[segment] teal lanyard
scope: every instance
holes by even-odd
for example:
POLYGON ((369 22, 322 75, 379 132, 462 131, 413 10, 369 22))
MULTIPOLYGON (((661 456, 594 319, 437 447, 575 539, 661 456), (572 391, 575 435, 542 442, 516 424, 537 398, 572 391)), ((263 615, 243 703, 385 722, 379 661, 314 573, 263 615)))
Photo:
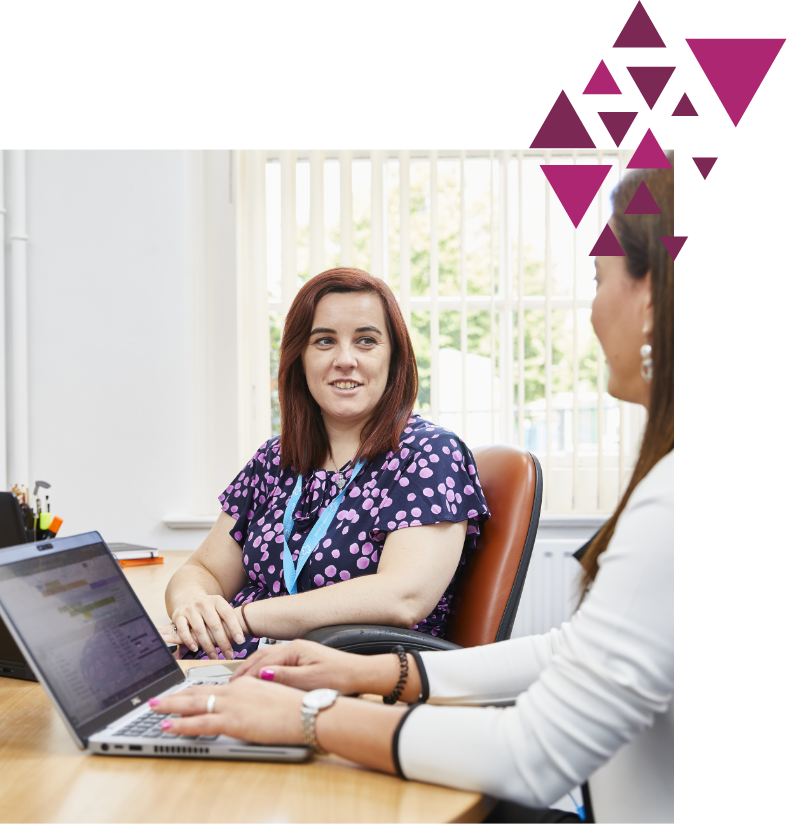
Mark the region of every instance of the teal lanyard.
POLYGON ((302 495, 302 476, 299 476, 292 494, 286 508, 284 519, 283 567, 285 583, 289 594, 295 594, 297 590, 297 579, 311 554, 325 534, 336 514, 346 491, 366 462, 365 460, 360 463, 356 464, 349 481, 342 489, 340 493, 325 510, 312 529, 301 550, 296 570, 294 565, 291 552, 288 545, 293 529, 294 524, 293 513, 302 495))

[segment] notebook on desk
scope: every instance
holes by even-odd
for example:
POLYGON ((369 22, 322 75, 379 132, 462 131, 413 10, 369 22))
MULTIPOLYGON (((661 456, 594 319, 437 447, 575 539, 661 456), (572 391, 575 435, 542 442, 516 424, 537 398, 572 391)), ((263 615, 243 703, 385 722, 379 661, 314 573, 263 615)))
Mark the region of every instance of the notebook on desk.
MULTIPOLYGON (((136 596, 98 532, 19 545, 0 551, 0 615, 79 747, 104 755, 155 756, 217 759, 303 761, 312 753, 307 746, 259 746, 223 735, 191 738, 163 733, 159 724, 165 717, 148 710, 147 699, 169 695, 203 682, 187 679, 136 596)), ((228 681, 226 677, 209 681, 218 684, 228 681)))

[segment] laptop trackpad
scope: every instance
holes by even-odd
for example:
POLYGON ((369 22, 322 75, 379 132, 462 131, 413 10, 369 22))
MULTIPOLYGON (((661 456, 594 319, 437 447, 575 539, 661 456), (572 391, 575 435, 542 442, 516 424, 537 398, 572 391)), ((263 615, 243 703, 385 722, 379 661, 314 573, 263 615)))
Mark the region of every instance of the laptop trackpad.
POLYGON ((191 667, 186 672, 186 677, 191 680, 200 680, 212 678, 221 678, 231 676, 233 671, 227 667, 222 665, 211 666, 191 667))

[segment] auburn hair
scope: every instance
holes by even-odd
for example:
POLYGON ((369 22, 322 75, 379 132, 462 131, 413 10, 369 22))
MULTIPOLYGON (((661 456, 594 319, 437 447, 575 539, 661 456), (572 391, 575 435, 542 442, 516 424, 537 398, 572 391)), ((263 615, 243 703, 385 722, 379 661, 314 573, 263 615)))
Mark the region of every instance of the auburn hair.
POLYGON ((390 288, 381 280, 360 269, 343 267, 325 271, 309 280, 296 295, 286 317, 281 344, 278 375, 278 384, 281 418, 280 459, 284 465, 291 465, 302 475, 324 464, 329 454, 330 447, 320 408, 308 388, 301 357, 308 343, 317 305, 324 296, 331 293, 374 293, 380 298, 386 319, 387 332, 391 342, 391 356, 386 387, 381 398, 361 433, 361 441, 356 460, 372 458, 386 450, 395 451, 414 406, 418 391, 418 371, 413 347, 401 310, 390 288))
POLYGON ((630 481, 613 514, 591 541, 581 560, 584 569, 580 589, 583 597, 598 571, 598 558, 607 548, 620 515, 635 488, 657 463, 674 448, 674 431, 673 262, 660 238, 673 236, 673 209, 674 197, 673 168, 632 171, 621 180, 611 195, 613 213, 610 224, 625 253, 626 271, 632 278, 641 279, 650 271, 653 309, 652 352, 653 370, 648 417, 637 462, 630 481), (625 210, 642 182, 646 183, 662 214, 626 214, 625 210))

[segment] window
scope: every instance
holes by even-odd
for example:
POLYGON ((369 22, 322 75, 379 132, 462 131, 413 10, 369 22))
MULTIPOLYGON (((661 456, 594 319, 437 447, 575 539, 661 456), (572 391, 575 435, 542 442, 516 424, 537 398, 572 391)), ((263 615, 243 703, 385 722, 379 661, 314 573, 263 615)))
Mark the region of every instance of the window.
MULTIPOLYGON (((283 317, 300 285, 316 273, 338 265, 354 265, 386 280, 399 300, 410 328, 418 361, 421 383, 416 410, 456 432, 472 447, 497 441, 521 445, 537 454, 544 470, 544 512, 554 514, 611 512, 631 473, 644 421, 644 411, 607 395, 604 361, 589 321, 594 290, 593 261, 587 254, 610 215, 609 195, 625 166, 624 152, 426 151, 248 151, 204 154, 200 185, 229 176, 230 203, 224 205, 225 218, 234 224, 234 236, 225 226, 225 244, 233 248, 234 307, 202 306, 235 342, 238 436, 236 454, 245 462, 261 442, 279 431, 280 417, 275 378, 283 317), (611 164, 612 170, 576 231, 538 166, 545 163, 611 164)), ((228 364, 214 353, 205 388, 228 364)), ((211 291, 208 276, 197 289, 211 291)), ((210 247, 215 255, 215 224, 210 247)))

